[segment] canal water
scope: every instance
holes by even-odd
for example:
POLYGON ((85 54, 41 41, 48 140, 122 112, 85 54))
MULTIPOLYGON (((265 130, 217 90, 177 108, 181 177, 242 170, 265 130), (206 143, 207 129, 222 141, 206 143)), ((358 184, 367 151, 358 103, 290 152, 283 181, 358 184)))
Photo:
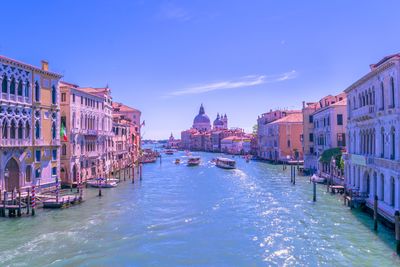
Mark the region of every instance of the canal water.
POLYGON ((0 266, 297 266, 399 266, 400 261, 394 252, 395 244, 392 233, 380 225, 379 234, 372 232, 372 220, 366 214, 346 208, 339 197, 327 194, 324 186, 318 187, 316 204, 312 202, 312 186, 306 177, 297 177, 296 186, 290 185, 290 169, 282 173, 282 167, 254 161, 247 163, 242 159, 237 158, 238 170, 225 170, 217 168, 209 162, 217 154, 199 153, 203 161, 200 167, 188 167, 184 164, 174 165, 174 159, 180 157, 185 160, 184 154, 180 152, 172 156, 163 156, 162 162, 145 165, 143 169, 143 180, 133 184, 128 181, 120 183, 117 188, 103 190, 103 196, 99 199, 96 188, 86 190, 87 200, 83 204, 63 210, 39 210, 36 217, 28 217, 16 219, 0 218, 0 266))

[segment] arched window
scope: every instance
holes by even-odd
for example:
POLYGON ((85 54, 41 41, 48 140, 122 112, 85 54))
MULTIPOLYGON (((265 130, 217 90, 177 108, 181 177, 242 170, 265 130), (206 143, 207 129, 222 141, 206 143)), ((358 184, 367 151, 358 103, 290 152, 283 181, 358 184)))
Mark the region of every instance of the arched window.
POLYGON ((7 78, 8 79, 6 75, 4 73, 2 80, 2 93, 7 93, 8 82, 7 78))
POLYGON ((23 83, 21 79, 19 79, 18 84, 17 94, 20 96, 22 96, 23 92, 23 83))
POLYGON ((25 84, 25 97, 28 97, 29 99, 30 85, 29 81, 26 81, 25 84))
POLYGON ((385 136, 384 129, 382 126, 381 133, 381 158, 384 158, 385 154, 385 136))
POLYGON ((10 83, 10 94, 11 94, 15 95, 16 83, 15 79, 13 76, 10 83))
POLYGON ((52 138, 53 140, 56 139, 57 134, 56 131, 56 124, 54 121, 52 124, 52 138))
POLYGON ((395 106, 395 86, 393 77, 391 77, 390 81, 391 79, 391 107, 394 108, 395 106))
POLYGON ((395 178, 393 177, 391 177, 390 182, 390 204, 393 208, 395 205, 395 178))
POLYGON ((35 81, 35 101, 39 102, 40 100, 40 87, 38 81, 35 81))
POLYGON ((31 131, 30 125, 27 121, 26 123, 26 124, 25 128, 26 126, 25 133, 25 138, 28 139, 30 138, 30 129, 31 131))
POLYGON ((75 128, 76 114, 77 113, 73 112, 72 119, 72 128, 75 128))
POLYGON ((385 175, 381 174, 380 181, 380 200, 384 201, 384 195, 385 191, 384 189, 385 185, 385 181, 384 176, 385 175))
POLYGON ((35 124, 35 137, 36 139, 40 139, 40 125, 39 121, 36 121, 35 124))
POLYGON ((382 81, 381 83, 381 108, 383 111, 385 102, 384 99, 384 85, 382 81))
POLYGON ((26 174, 25 178, 26 182, 31 182, 32 171, 32 167, 31 166, 27 166, 26 169, 26 174))
POLYGON ((396 144, 395 139, 395 129, 396 128, 392 127, 391 132, 391 155, 390 157, 393 161, 395 158, 395 149, 396 145, 395 142, 396 144))
POLYGON ((8 137, 8 122, 5 120, 4 119, 2 130, 2 137, 3 139, 7 139, 8 137))
POLYGON ((18 139, 23 139, 23 124, 21 120, 18 124, 18 139))
POLYGON ((56 88, 53 84, 52 89, 52 104, 56 104, 57 98, 57 93, 56 88))
POLYGON ((10 133, 10 137, 11 139, 15 139, 16 137, 16 124, 14 120, 11 121, 10 133))
POLYGON ((63 144, 62 147, 62 154, 63 156, 67 155, 67 149, 66 144, 63 144))

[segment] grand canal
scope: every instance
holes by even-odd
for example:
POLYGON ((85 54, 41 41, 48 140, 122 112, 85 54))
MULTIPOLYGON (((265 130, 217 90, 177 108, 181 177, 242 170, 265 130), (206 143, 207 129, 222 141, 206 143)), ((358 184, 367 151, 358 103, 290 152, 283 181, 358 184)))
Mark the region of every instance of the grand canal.
POLYGON ((259 162, 247 163, 238 157, 238 170, 225 170, 214 167, 209 161, 215 154, 199 153, 203 158, 202 166, 191 167, 173 164, 174 159, 184 155, 180 153, 172 156, 163 156, 162 163, 145 165, 143 179, 133 184, 129 181, 123 182, 116 188, 103 191, 103 197, 98 198, 96 189, 86 189, 87 199, 85 203, 64 210, 38 211, 37 216, 17 219, 0 218, 0 266, 202 266, 266 266, 270 265, 321 266, 390 266, 399 265, 400 261, 394 252, 393 234, 381 226, 377 235, 372 230, 372 220, 366 215, 358 211, 351 211, 343 205, 340 198, 325 193, 325 186, 317 189, 317 203, 312 202, 312 187, 306 177, 298 177, 295 187, 290 184, 289 170, 283 173, 281 167, 259 162))

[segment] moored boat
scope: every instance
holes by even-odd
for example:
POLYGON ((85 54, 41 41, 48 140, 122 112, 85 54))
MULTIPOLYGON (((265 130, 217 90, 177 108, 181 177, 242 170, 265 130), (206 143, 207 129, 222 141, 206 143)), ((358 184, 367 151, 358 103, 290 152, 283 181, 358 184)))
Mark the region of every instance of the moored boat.
POLYGON ((165 151, 165 154, 168 155, 173 155, 174 153, 174 151, 170 149, 169 149, 165 151))
POLYGON ((189 157, 187 164, 187 166, 195 166, 199 165, 201 160, 200 157, 189 157))
POLYGON ((311 177, 311 181, 313 182, 320 183, 324 183, 326 182, 326 178, 318 176, 315 174, 311 177))
POLYGON ((89 180, 86 182, 88 186, 90 186, 96 188, 100 188, 98 187, 105 188, 112 188, 117 186, 117 183, 114 181, 105 181, 104 179, 100 178, 96 179, 89 180))
POLYGON ((228 169, 235 169, 236 167, 236 161, 228 158, 224 158, 221 157, 217 158, 215 162, 216 162, 216 166, 221 168, 228 169))

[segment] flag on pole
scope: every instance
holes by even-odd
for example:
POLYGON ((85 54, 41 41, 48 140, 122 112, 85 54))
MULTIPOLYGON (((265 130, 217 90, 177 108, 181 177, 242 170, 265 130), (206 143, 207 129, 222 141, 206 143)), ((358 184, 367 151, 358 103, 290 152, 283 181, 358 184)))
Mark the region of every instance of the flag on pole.
POLYGON ((65 127, 64 124, 61 124, 60 135, 61 138, 63 138, 63 141, 68 141, 68 140, 65 127))
POLYGON ((145 121, 144 119, 141 125, 141 127, 145 126, 145 121))

